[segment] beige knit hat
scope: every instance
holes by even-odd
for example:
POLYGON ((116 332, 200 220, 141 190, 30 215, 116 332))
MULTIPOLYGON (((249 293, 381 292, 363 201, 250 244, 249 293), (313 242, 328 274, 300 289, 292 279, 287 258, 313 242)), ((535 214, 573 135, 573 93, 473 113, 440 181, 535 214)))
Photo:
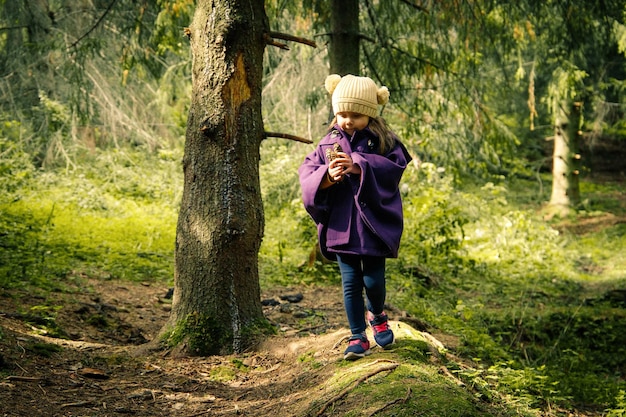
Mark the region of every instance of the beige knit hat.
POLYGON ((337 74, 330 74, 325 81, 325 86, 327 90, 332 96, 332 103, 334 115, 342 111, 359 113, 375 118, 378 114, 378 104, 383 105, 387 103, 389 99, 389 92, 386 86, 378 88, 374 81, 367 77, 360 77, 349 74, 342 77, 337 74))

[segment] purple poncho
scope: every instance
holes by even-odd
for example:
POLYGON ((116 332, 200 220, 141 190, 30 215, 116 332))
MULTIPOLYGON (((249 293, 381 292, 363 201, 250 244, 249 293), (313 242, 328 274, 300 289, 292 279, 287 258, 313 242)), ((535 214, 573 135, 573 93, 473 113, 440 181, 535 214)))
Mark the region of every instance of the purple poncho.
POLYGON ((298 170, 305 208, 317 225, 320 247, 323 255, 330 259, 335 259, 335 253, 343 253, 376 256, 397 257, 403 226, 402 204, 399 189, 399 182, 406 167, 411 159, 405 147, 397 139, 393 148, 384 155, 378 154, 378 137, 368 128, 356 132, 351 139, 336 125, 319 143, 314 151, 308 155, 298 170), (345 153, 349 154, 362 171, 361 175, 346 175, 344 180, 324 190, 318 189, 329 167, 324 152, 336 142, 340 144, 345 153))

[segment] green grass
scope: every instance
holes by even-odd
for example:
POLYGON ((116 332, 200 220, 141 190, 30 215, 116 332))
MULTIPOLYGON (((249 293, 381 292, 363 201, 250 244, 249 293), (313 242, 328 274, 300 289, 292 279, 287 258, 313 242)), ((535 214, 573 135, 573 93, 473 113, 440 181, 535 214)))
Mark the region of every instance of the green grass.
POLYGON ((44 174, 0 204, 0 284, 5 287, 30 284, 57 287, 62 279, 77 271, 91 275, 140 281, 147 280, 171 280, 173 275, 173 256, 177 210, 175 199, 181 183, 165 179, 171 168, 153 171, 153 175, 142 175, 139 170, 148 170, 149 161, 143 161, 144 166, 121 167, 109 164, 112 158, 103 158, 80 172, 64 172, 44 174))

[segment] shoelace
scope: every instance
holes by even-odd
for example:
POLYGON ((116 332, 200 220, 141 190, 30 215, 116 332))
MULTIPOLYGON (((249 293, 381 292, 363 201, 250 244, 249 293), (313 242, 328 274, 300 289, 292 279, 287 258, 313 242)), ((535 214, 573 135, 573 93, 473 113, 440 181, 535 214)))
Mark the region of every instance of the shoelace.
POLYGON ((387 321, 383 323, 376 325, 374 325, 372 326, 375 332, 378 333, 384 332, 390 329, 389 328, 387 321))

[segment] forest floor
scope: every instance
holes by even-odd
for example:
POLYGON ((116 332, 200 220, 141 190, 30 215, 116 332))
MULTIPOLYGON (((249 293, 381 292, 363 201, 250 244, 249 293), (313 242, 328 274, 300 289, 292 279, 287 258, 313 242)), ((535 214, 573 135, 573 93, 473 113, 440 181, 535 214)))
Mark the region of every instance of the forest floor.
MULTIPOLYGON (((469 412, 460 408, 444 415, 497 415, 501 416, 520 415, 508 408, 486 403, 473 387, 465 386, 437 354, 445 350, 452 356, 459 341, 448 335, 416 331, 420 323, 390 306, 390 317, 398 338, 395 348, 389 351, 374 348, 371 356, 349 364, 342 359, 348 334, 340 287, 336 286, 275 287, 262 293, 265 315, 280 330, 254 351, 240 355, 200 357, 178 357, 167 351, 146 353, 142 347, 156 336, 169 316, 171 301, 167 296, 169 288, 163 284, 120 281, 70 275, 64 291, 38 293, 0 289, 0 416, 186 416, 240 415, 259 416, 301 416, 352 415, 414 415, 393 411, 408 401, 422 402, 424 409, 428 410, 428 401, 445 401, 464 396, 472 408, 469 412), (352 395, 359 384, 379 384, 411 355, 418 356, 426 351, 421 368, 413 368, 396 378, 394 396, 370 400, 365 394, 352 395), (422 336, 421 342, 416 342, 415 333, 422 336), (301 300, 289 298, 302 294, 301 300)), ((562 225, 576 234, 625 222, 625 217, 606 215, 562 225)), ((433 410, 416 415, 443 415, 433 410)), ((579 416, 601 415, 580 413, 558 415, 579 416)), ((454 356, 457 364, 464 361, 454 356)))
MULTIPOLYGON (((278 334, 268 339, 254 352, 239 355, 202 357, 175 357, 169 352, 146 354, 141 347, 156 335, 168 317, 171 303, 167 296, 168 288, 162 285, 81 277, 75 281, 83 286, 47 294, 43 297, 6 290, 0 292, 0 407, 0 416, 110 416, 114 415, 159 416, 247 415, 258 416, 326 415, 323 410, 332 405, 335 416, 344 414, 334 403, 335 388, 324 388, 324 384, 337 370, 346 364, 342 357, 348 331, 339 287, 275 288, 262 294, 262 299, 268 301, 264 307, 265 316, 280 329, 278 334), (302 299, 289 302, 286 297, 302 295, 302 299)), ((389 352, 373 348, 373 355, 359 361, 371 376, 392 370, 397 364, 389 352)), ((377 406, 373 403, 365 415, 377 414, 377 406)), ((396 331, 406 323, 394 322, 396 331)), ((348 401, 342 405, 350 409, 355 406, 348 401)))

